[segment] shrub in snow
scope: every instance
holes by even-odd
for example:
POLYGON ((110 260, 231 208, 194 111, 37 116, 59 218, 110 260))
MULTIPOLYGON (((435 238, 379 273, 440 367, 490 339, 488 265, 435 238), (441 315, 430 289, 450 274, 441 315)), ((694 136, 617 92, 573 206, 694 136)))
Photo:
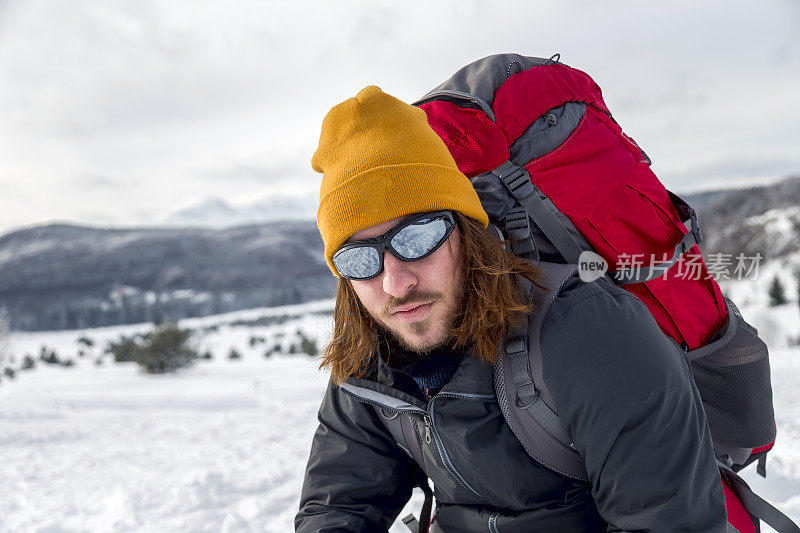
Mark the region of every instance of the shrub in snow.
POLYGON ((779 277, 776 275, 772 280, 768 289, 769 303, 770 306, 776 306, 785 304, 787 301, 785 293, 785 289, 779 277))
POLYGON ((94 364, 97 366, 102 366, 103 362, 103 361, 102 357, 98 357, 94 360, 94 364))
POLYGON ((250 347, 254 347, 254 346, 259 343, 263 344, 266 343, 266 337, 250 336, 249 341, 249 343, 250 347))
POLYGON ((319 352, 316 341, 308 337, 301 333, 300 342, 300 351, 309 355, 310 356, 316 356, 319 352))
POLYGON ((213 359, 213 355, 211 351, 208 350, 203 353, 202 358, 206 360, 210 360, 213 359))
POLYGON ((76 340, 78 344, 81 344, 87 347, 91 347, 95 345, 94 340, 86 336, 83 336, 76 340))
POLYGON ((30 354, 26 354, 24 358, 21 366, 21 370, 26 370, 34 368, 36 364, 35 360, 31 356, 30 354))
POLYGON ((139 348, 139 345, 133 337, 129 337, 122 335, 118 341, 110 340, 105 351, 113 355, 115 362, 130 362, 135 361, 135 357, 136 353, 139 348))
POLYGON ((4 370, 4 374, 8 379, 12 379, 15 377, 16 373, 13 368, 7 367, 4 370))
POLYGON ((182 329, 173 323, 166 323, 144 336, 142 344, 137 346, 133 351, 133 359, 146 373, 160 374, 174 371, 180 368, 191 365, 198 357, 197 352, 188 344, 192 334, 192 330, 182 329))
POLYGON ((44 363, 49 364, 60 364, 61 362, 55 350, 50 350, 43 346, 42 346, 40 354, 40 358, 44 363))
POLYGON ((229 353, 228 355, 228 359, 231 360, 237 360, 242 358, 241 354, 234 348, 232 348, 229 353))
POLYGON ((67 367, 71 367, 75 365, 75 362, 71 359, 67 359, 61 363, 62 366, 67 367))
POLYGON ((274 354, 278 354, 283 353, 283 346, 279 343, 276 342, 275 344, 265 350, 264 355, 264 357, 269 357, 273 355, 274 354))

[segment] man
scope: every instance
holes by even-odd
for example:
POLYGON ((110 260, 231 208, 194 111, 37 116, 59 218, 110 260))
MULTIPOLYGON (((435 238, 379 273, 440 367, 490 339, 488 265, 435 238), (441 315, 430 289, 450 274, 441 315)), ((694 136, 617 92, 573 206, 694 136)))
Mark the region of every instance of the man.
POLYGON ((321 362, 333 376, 322 403, 295 524, 297 532, 387 531, 410 496, 413 486, 428 477, 434 484, 436 512, 430 531, 562 531, 727 531, 724 498, 701 402, 679 350, 671 349, 644 304, 604 279, 585 284, 575 277, 565 284, 547 311, 541 331, 543 372, 563 425, 585 462, 590 484, 560 474, 531 459, 504 420, 493 388, 492 369, 502 337, 532 309, 519 289, 522 277, 535 282, 538 270, 511 254, 487 228, 488 220, 477 195, 427 121, 424 112, 383 93, 371 86, 331 110, 323 122, 319 147, 311 163, 323 175, 318 220, 329 268, 339 277, 332 339, 321 362), (391 433, 387 421, 407 417, 406 450, 391 433))

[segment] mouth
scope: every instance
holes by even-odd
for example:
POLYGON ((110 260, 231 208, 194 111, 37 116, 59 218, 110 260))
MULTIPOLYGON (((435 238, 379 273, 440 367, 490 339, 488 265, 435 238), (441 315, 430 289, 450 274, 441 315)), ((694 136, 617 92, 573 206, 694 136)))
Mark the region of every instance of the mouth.
POLYGON ((426 303, 413 303, 398 307, 395 311, 391 313, 392 318, 398 319, 404 322, 412 322, 421 320, 426 316, 433 305, 433 302, 428 302, 426 303))

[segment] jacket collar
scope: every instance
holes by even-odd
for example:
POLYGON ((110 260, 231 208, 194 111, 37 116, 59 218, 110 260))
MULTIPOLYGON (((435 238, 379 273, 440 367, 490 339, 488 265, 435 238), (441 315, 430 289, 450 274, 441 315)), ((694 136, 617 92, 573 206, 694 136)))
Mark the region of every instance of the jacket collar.
MULTIPOLYGON (((401 390, 398 386, 401 380, 410 378, 396 371, 388 364, 387 341, 379 334, 377 352, 363 378, 348 378, 346 382, 394 397, 416 406, 423 407, 425 402, 401 390)), ((494 394, 493 375, 494 365, 484 363, 471 356, 471 350, 469 350, 451 379, 441 390, 439 394, 445 393, 462 395, 487 394, 494 394)))

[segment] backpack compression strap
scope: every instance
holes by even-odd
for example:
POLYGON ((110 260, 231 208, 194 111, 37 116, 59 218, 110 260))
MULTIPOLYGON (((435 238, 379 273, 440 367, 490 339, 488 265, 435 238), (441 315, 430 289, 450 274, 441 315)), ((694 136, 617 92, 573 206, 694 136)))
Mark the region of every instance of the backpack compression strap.
POLYGON ((491 172, 498 176, 521 205, 533 221, 542 231, 568 263, 577 265, 580 255, 584 250, 548 207, 545 202, 546 197, 532 182, 529 174, 525 169, 508 161, 491 172))
POLYGON ((767 524, 779 533, 800 533, 800 528, 789 518, 779 510, 753 492, 745 481, 725 464, 718 461, 719 466, 723 476, 730 484, 747 511, 754 516, 767 524))
MULTIPOLYGON (((529 172, 523 168, 508 161, 490 172, 500 178, 530 218, 542 231, 568 263, 578 264, 580 255, 585 250, 553 212, 547 204, 552 204, 544 193, 532 183, 529 172)), ((691 228, 674 247, 672 257, 664 262, 645 267, 629 268, 621 269, 609 274, 616 284, 620 285, 646 282, 664 275, 682 256, 703 239, 695 211, 683 200, 672 192, 667 191, 671 200, 683 222, 690 222, 691 228)), ((509 234, 515 251, 518 246, 524 249, 530 248, 526 241, 514 243, 526 237, 523 226, 518 220, 514 220, 512 229, 521 228, 523 236, 518 239, 513 234, 509 234)), ((517 252, 519 256, 526 254, 517 252)))
POLYGON ((681 256, 703 240, 698 220, 694 209, 682 199, 670 191, 667 191, 669 197, 679 214, 682 222, 690 222, 691 228, 674 247, 673 254, 671 258, 664 262, 645 267, 621 269, 611 274, 615 282, 619 285, 647 282, 663 275, 679 260, 681 256))

